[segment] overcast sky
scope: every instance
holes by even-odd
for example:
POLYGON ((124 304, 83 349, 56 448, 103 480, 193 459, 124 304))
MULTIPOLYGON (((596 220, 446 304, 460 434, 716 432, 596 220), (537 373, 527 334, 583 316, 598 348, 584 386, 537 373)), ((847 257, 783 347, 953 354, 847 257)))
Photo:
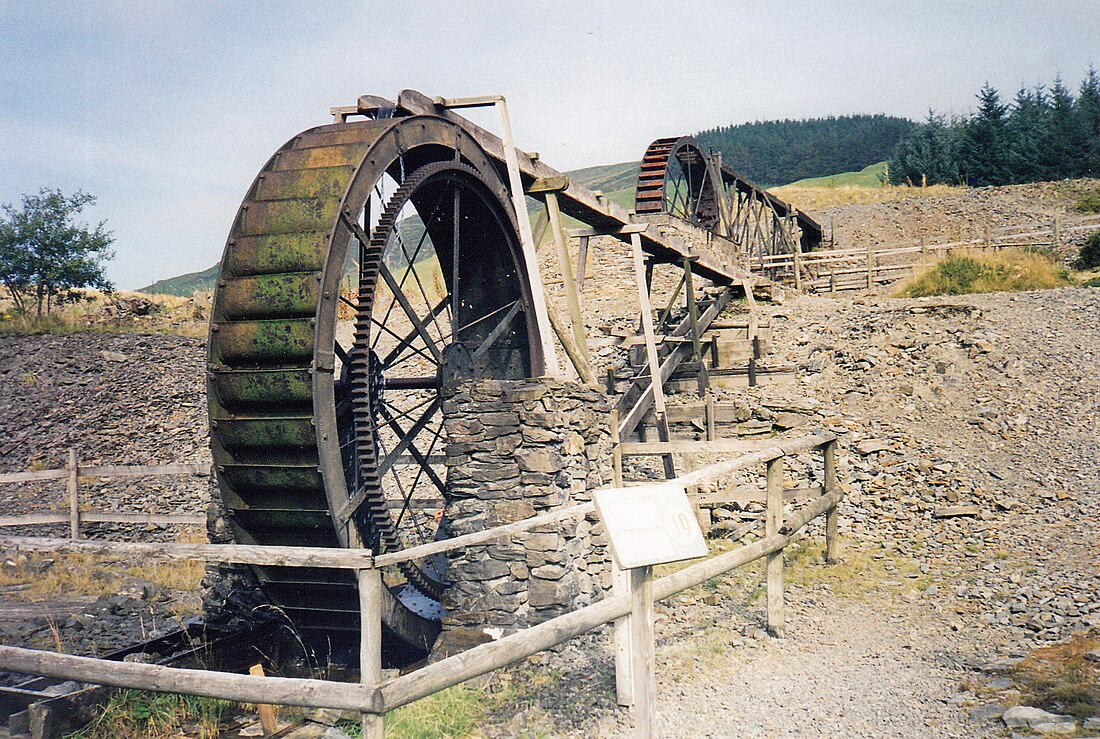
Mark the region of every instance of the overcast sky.
POLYGON ((921 119, 930 107, 949 113, 971 110, 978 87, 988 80, 1009 98, 1019 86, 1050 82, 1058 73, 1075 89, 1090 65, 1100 65, 1100 1, 1034 2, 889 2, 602 2, 598 0, 520 2, 210 2, 132 1, 34 2, 0 1, 0 203, 14 203, 43 187, 86 190, 100 198, 88 218, 107 221, 117 240, 108 275, 125 290, 211 265, 219 259, 232 218, 255 174, 274 150, 303 128, 330 121, 329 106, 351 104, 364 92, 392 98, 403 87, 450 97, 501 93, 507 96, 516 142, 559 170, 637 159, 652 139, 742 121, 878 112, 921 119))

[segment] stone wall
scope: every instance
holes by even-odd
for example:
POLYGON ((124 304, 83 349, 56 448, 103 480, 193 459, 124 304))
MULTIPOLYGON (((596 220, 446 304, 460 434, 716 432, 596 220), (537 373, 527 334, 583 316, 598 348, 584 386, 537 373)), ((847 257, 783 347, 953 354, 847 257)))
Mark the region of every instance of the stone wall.
MULTIPOLYGON (((475 380, 458 387, 442 405, 448 439, 446 451, 448 500, 443 521, 450 536, 479 531, 590 500, 589 491, 611 483, 611 446, 608 399, 599 391, 579 384, 542 380, 505 381, 475 380)), ((599 599, 610 586, 610 554, 602 524, 592 516, 547 525, 488 545, 453 552, 446 580, 452 583, 444 597, 444 634, 435 652, 445 654, 488 639, 485 629, 507 632, 529 626, 599 599)))

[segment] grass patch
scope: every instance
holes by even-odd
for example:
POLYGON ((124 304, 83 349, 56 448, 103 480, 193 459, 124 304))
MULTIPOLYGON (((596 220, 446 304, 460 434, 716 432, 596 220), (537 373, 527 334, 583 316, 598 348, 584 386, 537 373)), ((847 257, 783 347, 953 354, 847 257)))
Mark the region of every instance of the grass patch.
MULTIPOLYGON (((488 718, 494 709, 518 697, 511 681, 511 672, 505 671, 494 674, 490 687, 480 689, 461 684, 444 690, 387 713, 385 717, 385 735, 394 739, 424 739, 447 738, 452 739, 479 735, 478 726, 488 718)), ((339 728, 354 739, 363 736, 360 722, 340 722, 339 728)))
POLYGON ((429 739, 433 737, 464 737, 472 734, 482 719, 487 716, 493 704, 501 699, 498 695, 486 695, 486 691, 478 690, 460 684, 400 708, 387 714, 385 718, 385 727, 387 736, 411 739, 429 739))
POLYGON ((152 738, 190 736, 211 739, 219 736, 222 716, 233 705, 227 701, 192 696, 131 690, 121 690, 116 692, 93 720, 78 731, 65 735, 71 739, 115 739, 119 737, 148 737, 152 738))
POLYGON ((1100 288, 1100 276, 1098 276, 1084 281, 1082 284, 1083 287, 1087 287, 1100 288))
POLYGON ((951 254, 920 275, 906 283, 897 293, 897 297, 914 297, 1044 289, 1060 287, 1072 284, 1067 275, 1047 255, 1016 249, 1007 249, 996 252, 976 254, 951 254))
MULTIPOLYGON (((102 596, 117 593, 121 584, 128 580, 139 579, 152 581, 159 589, 181 591, 198 591, 206 566, 199 561, 149 562, 122 561, 108 556, 79 553, 53 554, 34 553, 9 560, 0 567, 0 586, 23 587, 8 593, 7 597, 34 602, 61 595, 102 596)), ((178 540, 183 543, 206 543, 205 531, 198 527, 183 530, 178 540)))
POLYGON ((1100 663, 1085 660, 1086 651, 1100 649, 1100 632, 1094 631, 1087 634, 1074 636, 1064 642, 1035 650, 1014 668, 1012 676, 1023 692, 1022 703, 1033 705, 1058 713, 1068 713, 1082 719, 1100 713, 1100 663))
POLYGON ((1100 213, 1100 186, 1095 188, 1083 191, 1078 195, 1074 206, 1075 210, 1085 213, 1100 213))

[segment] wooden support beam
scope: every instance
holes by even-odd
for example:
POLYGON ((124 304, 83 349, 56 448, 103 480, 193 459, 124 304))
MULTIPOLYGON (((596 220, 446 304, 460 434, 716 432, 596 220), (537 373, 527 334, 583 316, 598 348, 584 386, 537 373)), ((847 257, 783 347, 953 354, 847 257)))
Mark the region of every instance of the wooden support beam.
MULTIPOLYGON (((660 441, 670 441, 670 433, 666 413, 664 391, 654 333, 653 320, 640 237, 636 232, 631 237, 632 251, 636 285, 638 292, 642 327, 646 342, 647 360, 650 371, 650 385, 652 389, 653 401, 659 437, 660 441)), ((666 479, 676 478, 673 456, 669 454, 662 457, 666 479)))
POLYGON ((709 384, 707 370, 702 355, 698 308, 695 298, 692 270, 692 260, 689 256, 683 259, 683 272, 685 288, 685 299, 687 304, 691 333, 693 359, 699 363, 698 384, 698 392, 701 397, 705 396, 709 384))
MULTIPOLYGON (((587 343, 586 329, 584 324, 579 294, 572 270, 571 259, 562 226, 560 211, 556 192, 546 192, 546 206, 556 248, 566 300, 572 326, 573 337, 581 360, 586 366, 583 373, 578 370, 578 374, 594 378, 587 343)), ((584 382, 594 381, 589 379, 584 382)))
POLYGON ((612 444, 613 464, 613 483, 614 487, 623 487, 623 454, 622 445, 619 432, 619 414, 616 409, 612 409, 610 416, 610 432, 612 444))
MULTIPOLYGON (((618 406, 621 412, 620 433, 624 437, 634 432, 653 405, 652 382, 643 388, 636 399, 624 396, 628 403, 618 406)), ((688 357, 689 349, 684 345, 675 346, 660 366, 659 378, 662 383, 670 378, 678 365, 688 357)), ((732 296, 732 289, 726 288, 707 309, 699 319, 700 328, 704 331, 728 304, 732 296)), ((691 329, 687 321, 683 321, 672 332, 672 336, 683 336, 691 329)))
MULTIPOLYGON (((540 332, 542 353, 545 366, 544 371, 548 377, 559 377, 561 373, 552 337, 545 293, 538 266, 536 247, 529 218, 516 148, 513 143, 511 126, 504 96, 492 96, 501 128, 501 139, 511 192, 521 237, 521 244, 524 254, 524 265, 530 287, 532 306, 540 332)), ((469 102, 470 107, 484 104, 483 102, 469 102)), ((456 104, 448 107, 461 107, 456 104)))
POLYGON ((590 237, 579 237, 579 244, 578 259, 576 277, 578 294, 583 295, 584 284, 585 280, 590 237))
POLYGON ((595 376, 590 364, 571 334, 571 330, 565 323, 556 307, 551 302, 547 301, 546 305, 548 317, 552 327, 568 357, 576 370, 581 381, 586 384, 591 384, 595 382, 595 376))
POLYGON ((533 181, 527 188, 527 194, 548 193, 556 193, 564 190, 568 188, 570 184, 569 178, 565 175, 555 175, 553 176, 541 177, 533 181))
POLYGON ((649 227, 649 223, 626 223, 628 224, 617 225, 598 228, 589 227, 570 229, 568 234, 573 237, 620 236, 646 233, 649 227))
POLYGON ((749 310, 747 332, 747 336, 752 348, 748 363, 748 381, 749 387, 755 387, 757 383, 756 361, 760 356, 759 335, 759 317, 751 280, 747 278, 742 280, 742 285, 749 310))

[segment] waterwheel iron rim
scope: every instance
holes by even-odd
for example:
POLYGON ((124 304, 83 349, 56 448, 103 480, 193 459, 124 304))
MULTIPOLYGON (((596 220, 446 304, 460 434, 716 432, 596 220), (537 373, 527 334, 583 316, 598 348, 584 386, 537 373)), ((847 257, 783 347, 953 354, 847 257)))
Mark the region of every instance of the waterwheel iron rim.
POLYGON ((714 186, 717 180, 711 157, 707 156, 702 147, 692 136, 656 139, 644 153, 636 187, 635 211, 641 215, 666 214, 711 230, 717 226, 719 219, 717 199, 714 186))
MULTIPOLYGON (((243 543, 363 546, 356 522, 339 520, 350 499, 340 447, 336 407, 340 348, 336 342, 340 286, 350 246, 357 245, 356 223, 385 174, 402 183, 428 164, 451 173, 423 178, 427 184, 455 177, 487 195, 502 220, 516 284, 527 306, 530 299, 511 203, 496 165, 462 127, 431 115, 323 126, 299 134, 278 151, 259 174, 241 207, 228 240, 211 320, 209 388, 212 450, 230 528, 243 543)), ((357 624, 354 578, 267 569, 261 573, 270 598, 297 623, 325 635, 331 630, 352 632, 357 624)), ((424 619, 389 599, 383 608, 391 636, 423 653, 439 630, 438 618, 424 619)), ((542 374, 541 342, 530 311, 524 310, 526 376, 542 374)))

